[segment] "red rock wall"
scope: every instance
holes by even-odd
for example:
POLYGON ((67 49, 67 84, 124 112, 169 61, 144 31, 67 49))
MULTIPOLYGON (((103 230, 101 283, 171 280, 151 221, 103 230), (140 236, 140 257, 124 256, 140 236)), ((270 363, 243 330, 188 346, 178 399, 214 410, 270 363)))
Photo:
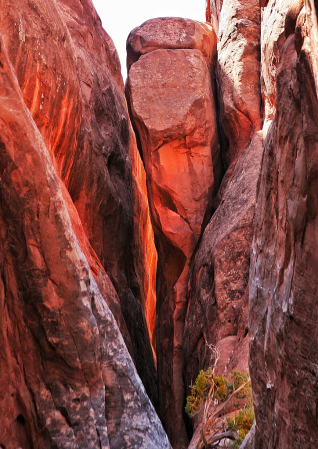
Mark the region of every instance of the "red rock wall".
POLYGON ((211 345, 215 346, 221 354, 215 371, 229 376, 233 368, 248 372, 249 341, 248 330, 249 282, 250 256, 253 234, 253 221, 256 198, 256 190, 263 150, 262 137, 260 66, 260 41, 261 19, 258 1, 241 1, 223 0, 220 11, 214 10, 214 20, 218 22, 218 58, 216 66, 218 99, 219 108, 218 113, 222 137, 221 152, 226 170, 223 180, 213 204, 213 214, 204 232, 192 262, 190 273, 188 303, 183 342, 185 356, 184 375, 187 394, 201 369, 206 369, 213 364, 215 355, 211 350, 211 345))
POLYGON ((256 207, 251 278, 250 309, 249 325, 251 334, 250 355, 250 367, 256 416, 256 428, 255 447, 260 448, 314 448, 318 439, 317 414, 317 307, 316 302, 317 280, 317 251, 316 247, 317 211, 317 184, 318 112, 317 89, 315 83, 315 61, 318 49, 313 45, 313 37, 317 32, 317 28, 312 29, 313 3, 307 2, 296 19, 292 30, 290 17, 295 11, 289 10, 286 21, 287 38, 281 49, 280 59, 277 64, 276 111, 264 145, 264 153, 256 207))
POLYGON ((156 251, 151 231, 147 196, 144 177, 128 115, 117 53, 111 40, 102 28, 101 23, 90 1, 60 1, 48 3, 42 0, 34 0, 26 7, 25 2, 19 0, 11 3, 6 2, 2 4, 1 28, 10 59, 16 71, 24 99, 51 154, 55 168, 66 186, 79 213, 85 232, 94 251, 110 277, 120 299, 119 311, 124 337, 152 400, 157 403, 156 379, 155 367, 144 314, 148 316, 149 332, 153 336, 154 328, 156 251))
POLYGON ((92 274, 99 264, 92 251, 89 261, 81 248, 89 248, 79 217, 64 186, 56 173, 48 149, 24 101, 14 70, 1 39, 0 54, 0 117, 0 177, 0 245, 1 249, 0 274, 1 329, 0 340, 0 445, 6 449, 27 448, 77 448, 170 447, 159 421, 140 381, 114 319, 104 299, 112 301, 117 296, 104 271, 105 289, 103 298, 92 274))

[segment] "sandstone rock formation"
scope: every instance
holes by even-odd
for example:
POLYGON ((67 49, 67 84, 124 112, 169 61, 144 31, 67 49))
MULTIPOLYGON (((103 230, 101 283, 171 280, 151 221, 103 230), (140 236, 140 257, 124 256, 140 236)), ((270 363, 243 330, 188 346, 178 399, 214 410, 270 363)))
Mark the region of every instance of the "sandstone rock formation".
POLYGON ((242 150, 248 146, 252 139, 255 132, 261 129, 260 59, 260 11, 258 0, 224 0, 221 12, 218 37, 218 56, 217 75, 219 88, 218 93, 220 109, 220 118, 223 141, 223 157, 227 169, 238 157, 242 150))
MULTIPOLYGON (((317 241, 315 237, 317 225, 317 182, 318 112, 317 89, 315 82, 315 61, 318 52, 313 40, 318 28, 311 29, 316 23, 317 13, 313 2, 305 2, 305 6, 298 15, 293 30, 288 21, 287 38, 282 47, 277 69, 276 111, 264 145, 264 153, 257 199, 251 280, 249 328, 251 333, 250 362, 256 418, 255 448, 293 447, 315 448, 318 438, 317 415, 317 305, 316 301, 317 281, 317 241)), ((277 1, 278 9, 281 2, 277 1)))
POLYGON ((266 136, 266 132, 274 116, 276 105, 276 67, 280 57, 282 47, 285 41, 285 21, 287 12, 293 0, 285 0, 278 2, 275 0, 270 0, 267 7, 262 10, 262 29, 261 52, 261 71, 262 93, 264 112, 264 139, 266 136))
POLYGON ((1 27, 5 45, 14 68, 26 103, 52 157, 55 168, 66 186, 77 209, 87 236, 99 260, 109 275, 121 301, 117 315, 121 317, 120 324, 125 340, 148 392, 155 404, 157 403, 156 372, 144 314, 148 316, 150 336, 154 333, 155 283, 156 255, 151 228, 144 174, 129 120, 124 94, 118 58, 114 45, 101 26, 100 21, 90 1, 56 1, 32 0, 28 6, 21 0, 2 4, 1 27))
POLYGON ((219 19, 222 7, 223 1, 224 0, 207 0, 206 5, 206 22, 210 23, 214 26, 213 27, 217 34, 218 34, 219 24, 219 19))
POLYGON ((43 139, 24 102, 15 72, 1 39, 0 67, 1 88, 0 97, 0 131, 1 141, 0 164, 0 222, 1 268, 0 293, 1 309, 0 366, 0 445, 6 449, 27 448, 77 448, 170 447, 160 423, 140 381, 114 319, 105 301, 116 294, 109 282, 104 299, 92 275, 95 266, 90 266, 80 245, 89 247, 78 215, 64 186, 55 171, 51 157, 43 139))
POLYGON ((260 9, 257 1, 249 2, 224 0, 219 16, 217 80, 222 141, 222 155, 227 169, 213 206, 213 215, 205 230, 193 260, 190 273, 188 304, 183 343, 185 355, 184 378, 187 387, 193 383, 199 371, 213 365, 215 354, 210 350, 214 345, 221 353, 215 372, 229 376, 232 369, 238 369, 244 372, 248 372, 248 311, 250 255, 253 232, 253 221, 256 198, 256 188, 262 155, 260 72, 260 9))
POLYGON ((185 354, 185 383, 187 387, 193 383, 199 371, 213 365, 214 355, 210 348, 211 345, 216 346, 220 353, 220 358, 216 367, 216 373, 230 375, 232 369, 238 369, 244 372, 248 372, 248 286, 250 262, 250 254, 253 231, 253 221, 256 193, 256 188, 262 154, 262 139, 259 131, 255 136, 251 145, 242 152, 229 178, 225 177, 220 189, 220 203, 205 230, 191 268, 189 296, 183 343, 185 354))
POLYGON ((158 320, 157 335, 157 347, 160 400, 160 408, 170 440, 175 448, 187 447, 187 437, 183 421, 184 385, 182 377, 183 361, 182 339, 187 300, 187 288, 189 264, 202 230, 205 217, 208 214, 214 186, 214 173, 219 177, 219 151, 215 110, 210 73, 205 57, 207 53, 209 62, 216 51, 216 42, 213 30, 193 22, 179 19, 157 19, 146 23, 132 32, 128 39, 128 66, 141 54, 138 60, 131 65, 127 81, 127 93, 134 125, 137 130, 146 171, 151 212, 158 252, 157 305, 158 320), (205 42, 215 43, 209 54, 206 50, 205 42), (165 30, 172 30, 165 36, 165 30))
POLYGON ((141 56, 153 51, 160 49, 195 49, 200 51, 204 56, 209 67, 215 62, 216 39, 217 39, 215 32, 211 25, 207 23, 202 23, 191 20, 180 18, 159 18, 150 20, 131 31, 127 39, 127 70, 129 71, 132 64, 138 60, 141 56))

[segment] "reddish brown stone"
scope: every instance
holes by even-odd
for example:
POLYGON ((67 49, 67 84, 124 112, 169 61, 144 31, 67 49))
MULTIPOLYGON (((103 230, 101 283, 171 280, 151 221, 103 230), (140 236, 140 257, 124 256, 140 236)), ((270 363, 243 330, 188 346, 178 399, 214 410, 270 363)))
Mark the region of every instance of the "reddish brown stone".
POLYGON ((223 0, 207 0, 206 17, 206 21, 212 23, 213 27, 217 34, 218 34, 219 25, 219 21, 222 8, 223 0))
POLYGON ((159 384, 161 398, 161 413, 174 448, 185 448, 188 443, 182 416, 184 396, 184 386, 182 376, 183 359, 182 340, 187 298, 187 284, 189 264, 194 250, 200 236, 205 215, 209 207, 214 182, 213 167, 214 158, 218 161, 218 149, 216 118, 209 71, 202 55, 198 50, 168 50, 164 49, 147 53, 131 66, 127 82, 127 93, 134 123, 138 132, 147 174, 147 181, 152 217, 158 249, 158 302, 157 306, 158 318, 157 345, 159 384))
POLYGON ((268 5, 262 14, 262 29, 261 52, 261 71, 262 93, 264 112, 263 111, 264 121, 264 138, 266 137, 266 133, 275 113, 276 107, 276 67, 279 60, 282 47, 285 41, 285 28, 284 30, 286 15, 293 0, 270 0, 268 5))
MULTIPOLYGON (((91 256, 91 269, 80 244, 89 247, 75 207, 67 208, 71 203, 69 195, 56 173, 49 152, 24 102, 15 73, 1 40, 0 53, 0 134, 1 138, 0 165, 0 304, 0 445, 6 449, 27 448, 121 448, 125 447, 144 448, 170 447, 159 421, 139 379, 114 319, 92 275, 94 252, 91 256)), ((106 295, 117 296, 110 283, 105 290, 106 295)))
POLYGON ((220 20, 218 38, 218 63, 217 67, 218 91, 220 110, 220 119, 223 137, 223 156, 227 168, 251 142, 255 132, 261 129, 260 57, 260 11, 258 0, 224 0, 220 20))
POLYGON ((280 60, 277 67, 276 113, 266 138, 256 208, 251 277, 249 326, 251 335, 250 354, 250 363, 256 419, 255 447, 278 448, 314 448, 318 442, 317 411, 317 381, 318 337, 317 328, 318 310, 317 306, 318 270, 317 247, 317 205, 318 187, 317 183, 318 137, 318 103, 312 60, 316 57, 317 47, 312 54, 312 42, 304 9, 298 17, 294 34, 289 35, 282 48, 280 60))
MULTIPOLYGON (((157 399, 155 367, 143 310, 154 310, 155 294, 154 274, 149 276, 149 283, 144 280, 148 261, 152 262, 151 273, 155 270, 155 249, 149 226, 149 213, 145 188, 139 185, 142 170, 132 172, 131 157, 139 157, 130 124, 125 100, 118 56, 112 41, 102 28, 101 23, 90 1, 67 1, 59 0, 52 5, 45 0, 33 0, 27 8, 24 1, 18 0, 5 7, 6 14, 1 15, 1 28, 10 59, 15 68, 24 99, 52 156, 56 170, 64 182, 78 211, 86 234, 98 258, 109 275, 120 299, 120 309, 116 315, 124 318, 120 324, 121 329, 128 328, 129 333, 123 334, 149 394, 156 404, 157 399), (148 229, 145 238, 142 229, 148 229), (145 250, 140 258, 141 247, 145 250), (26 9, 26 14, 19 14, 26 9)), ((153 317, 149 325, 151 335, 154 332, 153 317)), ((134 160, 134 166, 140 165, 140 161, 134 160)))
POLYGON ((191 268, 190 279, 189 299, 184 333, 185 369, 185 383, 187 387, 193 384, 200 370, 212 366, 214 362, 214 355, 209 346, 216 346, 221 354, 215 371, 229 377, 232 369, 238 369, 244 372, 248 372, 248 288, 250 261, 250 255, 253 231, 253 220, 256 197, 256 188, 262 154, 261 131, 255 135, 250 146, 241 153, 234 168, 226 174, 218 195, 220 203, 205 230, 191 268))
POLYGON ((192 20, 180 18, 157 18, 148 21, 131 31, 127 39, 127 70, 129 71, 132 64, 138 60, 143 55, 158 49, 195 49, 200 51, 206 60, 209 67, 215 62, 216 48, 216 42, 217 38, 214 29, 210 24, 197 22, 192 20))

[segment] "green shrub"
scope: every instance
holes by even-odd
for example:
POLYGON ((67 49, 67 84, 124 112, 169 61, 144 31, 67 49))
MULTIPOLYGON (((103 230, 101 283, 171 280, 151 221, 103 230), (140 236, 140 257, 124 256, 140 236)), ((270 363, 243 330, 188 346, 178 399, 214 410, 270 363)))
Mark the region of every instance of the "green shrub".
POLYGON ((210 368, 206 371, 201 370, 197 377, 195 382, 191 389, 191 394, 187 398, 187 402, 185 410, 189 417, 192 418, 197 414, 200 408, 201 399, 205 399, 207 396, 210 389, 212 385, 213 380, 213 376, 212 369, 210 368))
MULTIPOLYGON (((248 381, 249 377, 249 373, 244 373, 240 371, 234 370, 231 373, 233 384, 234 389, 236 390, 244 383, 248 381)), ((251 402, 252 398, 252 392, 250 383, 244 387, 241 391, 237 393, 236 397, 239 398, 249 398, 251 402)))
POLYGON ((234 419, 228 418, 226 419, 227 423, 227 430, 236 430, 238 434, 238 438, 233 442, 232 448, 237 449, 239 448, 245 437, 248 433, 252 426, 254 421, 254 411, 252 405, 245 407, 238 412, 234 419))
POLYGON ((224 402, 228 397, 234 388, 232 386, 223 375, 219 375, 221 376, 215 376, 214 383, 215 381, 215 389, 213 397, 213 399, 217 399, 220 402, 224 402))

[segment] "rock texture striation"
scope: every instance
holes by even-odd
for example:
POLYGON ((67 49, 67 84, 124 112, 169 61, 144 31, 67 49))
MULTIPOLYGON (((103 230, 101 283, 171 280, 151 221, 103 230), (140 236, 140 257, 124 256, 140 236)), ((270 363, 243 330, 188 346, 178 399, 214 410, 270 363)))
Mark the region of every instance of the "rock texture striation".
POLYGON ((261 17, 258 1, 240 1, 224 0, 218 16, 219 23, 218 42, 217 78, 219 113, 222 141, 222 155, 226 170, 223 180, 213 204, 213 214, 203 234, 191 265, 188 303, 183 342, 185 356, 184 377, 188 393, 200 370, 213 366, 215 354, 211 349, 214 345, 220 354, 215 373, 223 374, 229 377, 232 369, 248 372, 249 339, 248 332, 249 280, 250 256, 253 234, 253 221, 256 198, 256 190, 263 150, 261 125, 260 42, 261 17))
POLYGON ((253 248, 253 262, 251 274, 250 315, 251 348, 250 361, 256 417, 255 448, 301 447, 314 448, 317 441, 317 354, 317 261, 316 236, 317 220, 317 180, 318 114, 317 89, 315 83, 315 61, 317 54, 313 39, 317 32, 312 19, 314 4, 306 1, 306 6, 297 8, 299 14, 295 14, 295 3, 291 7, 286 18, 286 40, 282 47, 277 69, 276 111, 264 145, 264 154, 258 190, 253 248))
POLYGON ((114 319, 105 301, 110 296, 116 294, 109 284, 106 298, 102 297, 74 229, 80 230, 81 224, 75 208, 68 209, 71 200, 64 186, 56 174, 47 148, 25 104, 12 66, 1 41, 1 152, 0 161, 1 187, 0 191, 1 267, 0 296, 1 300, 0 441, 1 446, 11 449, 18 447, 50 448, 169 447, 165 434, 136 372, 114 319))
POLYGON ((219 150, 215 106, 210 71, 211 59, 216 53, 216 41, 213 29, 188 20, 176 19, 157 19, 145 23, 131 33, 128 39, 128 67, 132 63, 128 76, 126 89, 134 125, 138 133, 147 175, 147 183, 152 217, 158 252, 157 303, 158 324, 157 333, 157 349, 161 415, 164 419, 168 434, 175 448, 187 447, 187 437, 183 421, 184 385, 182 377, 183 363, 182 337, 187 303, 187 288, 189 264, 203 227, 205 217, 209 211, 214 185, 214 175, 219 178, 219 150), (214 46, 207 50, 207 44, 214 46), (135 63, 131 62, 141 55, 135 63))
POLYGON ((153 335, 155 316, 155 273, 156 255, 150 221, 144 172, 130 125, 116 50, 105 32, 90 1, 51 1, 33 0, 27 3, 19 1, 1 3, 1 76, 0 227, 0 299, 1 303, 0 382, 0 445, 6 449, 27 448, 78 448, 171 447, 127 350, 127 345, 154 403, 157 397, 156 375, 145 315, 148 320, 149 334, 153 335))
POLYGON ((150 336, 154 331, 155 285, 156 253, 151 230, 145 179, 128 115, 117 53, 110 39, 102 28, 101 23, 90 1, 66 1, 48 2, 41 0, 34 0, 26 8, 24 0, 2 4, 1 29, 10 60, 14 66, 24 99, 52 157, 55 168, 66 186, 77 209, 86 234, 95 253, 108 274, 119 296, 120 301, 119 310, 124 338, 153 402, 157 404, 157 392, 154 380, 156 376, 153 357, 144 314, 148 317, 150 336), (144 276, 150 264, 149 276, 144 276))

